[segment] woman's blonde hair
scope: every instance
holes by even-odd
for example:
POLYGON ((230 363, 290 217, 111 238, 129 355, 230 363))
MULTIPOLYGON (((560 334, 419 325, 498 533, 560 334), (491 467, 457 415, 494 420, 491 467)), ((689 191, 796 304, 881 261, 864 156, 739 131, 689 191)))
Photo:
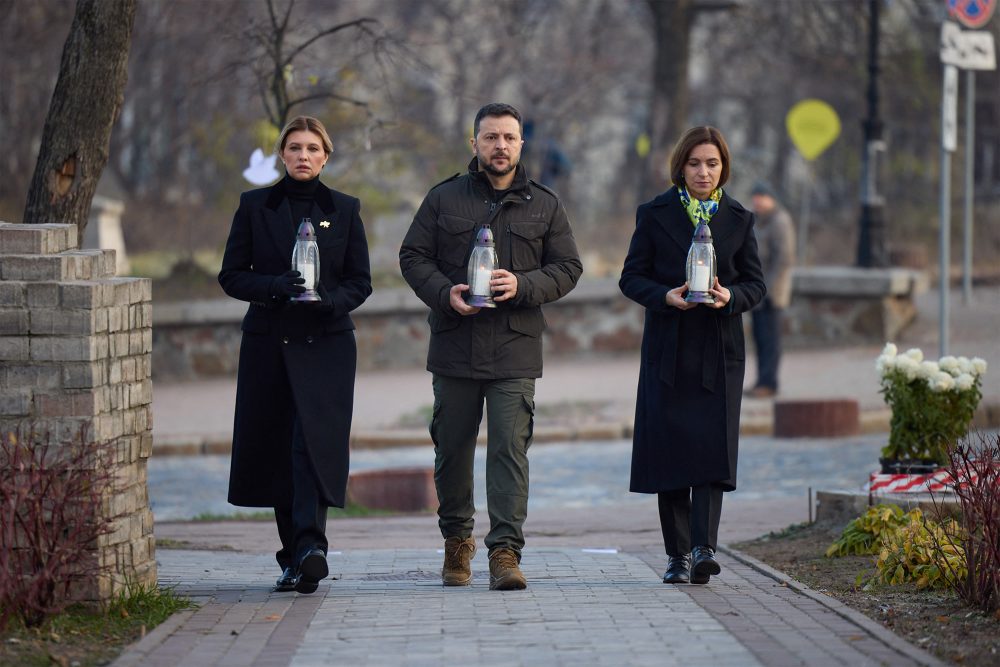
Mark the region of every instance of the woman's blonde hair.
POLYGON ((718 187, 723 186, 728 180, 730 173, 730 154, 728 146, 721 132, 717 128, 710 126, 699 126, 687 130, 682 136, 676 145, 670 159, 670 175, 672 183, 679 187, 684 183, 683 174, 684 165, 695 147, 704 144, 711 144, 717 147, 721 156, 722 166, 718 187))
POLYGON ((275 152, 280 155, 283 151, 289 134, 296 131, 306 131, 311 132, 320 137, 325 152, 328 157, 333 152, 333 144, 322 122, 313 117, 305 116, 298 116, 289 121, 282 130, 275 144, 275 152))

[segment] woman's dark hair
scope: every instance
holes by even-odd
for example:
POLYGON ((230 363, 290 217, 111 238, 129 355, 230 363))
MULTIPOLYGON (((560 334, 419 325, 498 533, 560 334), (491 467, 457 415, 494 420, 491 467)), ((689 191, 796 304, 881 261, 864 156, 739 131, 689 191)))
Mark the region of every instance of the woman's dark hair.
POLYGON ((722 161, 722 169, 718 186, 724 185, 728 180, 730 172, 730 154, 728 146, 722 134, 717 128, 710 126, 698 126, 686 131, 675 146, 670 159, 670 175, 672 183, 679 188, 683 183, 683 167, 695 147, 704 144, 712 144, 718 148, 722 161))
POLYGON ((482 107, 477 113, 474 122, 474 131, 473 136, 478 136, 481 120, 486 117, 495 117, 510 116, 516 119, 519 125, 519 130, 523 135, 523 126, 522 117, 519 111, 511 105, 504 103, 491 103, 482 107))
POLYGON ((320 137, 325 152, 328 157, 333 151, 333 144, 322 122, 313 117, 303 116, 298 116, 289 121, 282 130, 275 144, 275 152, 280 155, 284 148, 289 134, 296 131, 306 131, 311 132, 320 137))

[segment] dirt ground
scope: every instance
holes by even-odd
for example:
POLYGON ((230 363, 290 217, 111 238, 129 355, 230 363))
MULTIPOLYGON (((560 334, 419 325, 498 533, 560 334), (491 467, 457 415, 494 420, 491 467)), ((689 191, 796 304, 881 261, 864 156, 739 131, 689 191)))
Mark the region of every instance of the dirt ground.
POLYGON ((911 585, 891 587, 882 586, 866 591, 860 589, 874 571, 874 557, 864 556, 825 558, 824 551, 840 534, 841 526, 814 524, 792 528, 780 535, 772 535, 733 546, 816 590, 831 596, 852 608, 879 622, 912 643, 955 665, 989 667, 1000 664, 1000 615, 988 616, 968 607, 950 591, 922 591, 911 585), (858 573, 864 573, 864 579, 858 584, 858 573))

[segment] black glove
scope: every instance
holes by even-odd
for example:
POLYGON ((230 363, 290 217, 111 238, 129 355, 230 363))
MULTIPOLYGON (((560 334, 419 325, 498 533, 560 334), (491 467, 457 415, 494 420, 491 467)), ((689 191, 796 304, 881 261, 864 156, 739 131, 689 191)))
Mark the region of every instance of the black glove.
POLYGON ((306 290, 304 286, 305 280, 301 276, 300 272, 291 270, 279 276, 274 277, 269 286, 268 292, 272 299, 290 298, 304 293, 306 290))

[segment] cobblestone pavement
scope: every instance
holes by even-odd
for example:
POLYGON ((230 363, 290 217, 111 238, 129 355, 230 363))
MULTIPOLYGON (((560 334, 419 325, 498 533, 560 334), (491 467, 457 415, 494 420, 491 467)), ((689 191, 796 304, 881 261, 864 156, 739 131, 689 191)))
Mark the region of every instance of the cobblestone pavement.
POLYGON ((725 553, 719 554, 724 573, 706 586, 667 586, 659 582, 662 557, 655 548, 631 550, 527 547, 521 566, 530 580, 527 591, 489 592, 485 553, 481 551, 473 561, 475 577, 469 588, 445 588, 439 584, 440 551, 433 549, 381 549, 330 553, 331 577, 313 596, 267 592, 277 570, 270 555, 174 550, 158 551, 161 581, 202 603, 198 609, 177 615, 121 655, 114 666, 292 665, 299 667, 339 664, 363 666, 512 665, 644 665, 707 664, 715 666, 793 665, 937 665, 933 658, 851 612, 824 604, 819 594, 808 595, 725 553))

